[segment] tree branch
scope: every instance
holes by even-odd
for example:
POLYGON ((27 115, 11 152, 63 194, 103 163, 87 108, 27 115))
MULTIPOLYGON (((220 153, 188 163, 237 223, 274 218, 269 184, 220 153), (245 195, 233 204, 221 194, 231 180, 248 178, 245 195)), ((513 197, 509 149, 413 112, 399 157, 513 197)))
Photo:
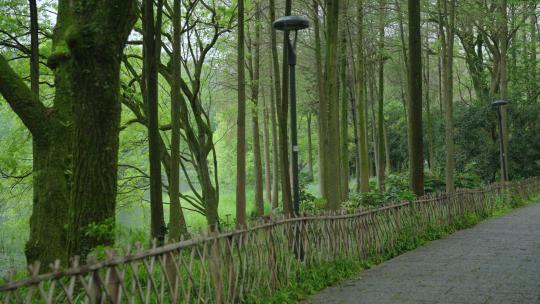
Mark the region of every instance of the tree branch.
POLYGON ((19 117, 32 134, 35 139, 43 138, 46 133, 46 128, 48 125, 49 117, 47 108, 36 98, 32 96, 32 94, 30 90, 20 77, 13 71, 4 57, 0 55, 0 93, 4 98, 13 110, 19 117))

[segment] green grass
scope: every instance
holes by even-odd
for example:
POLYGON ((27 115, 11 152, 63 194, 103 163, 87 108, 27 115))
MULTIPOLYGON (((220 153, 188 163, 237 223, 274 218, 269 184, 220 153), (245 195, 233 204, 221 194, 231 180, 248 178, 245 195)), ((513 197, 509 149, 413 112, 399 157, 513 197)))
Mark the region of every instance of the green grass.
MULTIPOLYGON (((150 224, 150 208, 148 203, 133 204, 120 208, 117 212, 117 221, 118 227, 117 237, 119 244, 128 244, 137 241, 147 241, 150 224)), ((218 210, 220 218, 223 224, 232 225, 235 223, 236 215, 236 195, 234 189, 221 193, 218 210)), ((206 230, 207 225, 206 218, 202 215, 194 211, 184 210, 184 214, 189 231, 195 233, 206 230)), ((255 204, 254 191, 246 191, 247 211, 248 216, 255 213, 255 204)), ((164 211, 165 221, 168 222, 169 216, 169 209, 168 205, 164 205, 164 211)), ((268 202, 265 202, 265 213, 269 214, 271 210, 268 202)), ((169 200, 165 196, 164 201, 169 200)), ((191 206, 187 205, 185 207, 189 208, 191 206)))

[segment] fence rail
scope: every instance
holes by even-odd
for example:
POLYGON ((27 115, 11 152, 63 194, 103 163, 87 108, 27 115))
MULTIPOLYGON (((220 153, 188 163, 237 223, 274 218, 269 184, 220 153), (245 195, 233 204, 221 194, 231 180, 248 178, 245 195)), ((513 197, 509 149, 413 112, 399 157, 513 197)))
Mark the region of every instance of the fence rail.
POLYGON ((212 303, 253 302, 288 284, 301 267, 344 258, 355 258, 362 259, 394 250, 407 235, 417 235, 425 232, 431 227, 452 227, 470 216, 485 217, 491 213, 503 197, 517 197, 525 199, 540 191, 540 178, 534 178, 525 181, 493 185, 477 190, 461 190, 451 194, 441 194, 425 197, 412 202, 401 202, 374 209, 346 212, 322 213, 293 218, 266 218, 245 229, 199 237, 145 250, 141 246, 127 247, 121 254, 110 250, 103 261, 90 260, 88 265, 79 265, 79 260, 75 257, 70 268, 62 270, 58 262, 50 266, 53 272, 40 274, 40 264, 29 266, 30 276, 24 280, 14 281, 9 277, 4 285, 0 286, 0 303, 212 303))

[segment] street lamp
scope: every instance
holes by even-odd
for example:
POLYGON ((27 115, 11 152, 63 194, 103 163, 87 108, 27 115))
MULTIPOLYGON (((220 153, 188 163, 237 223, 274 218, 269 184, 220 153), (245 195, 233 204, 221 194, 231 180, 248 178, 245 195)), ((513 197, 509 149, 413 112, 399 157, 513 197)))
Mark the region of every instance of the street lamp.
POLYGON ((288 63, 290 70, 290 75, 289 79, 290 83, 291 123, 291 153, 293 200, 295 217, 299 215, 299 207, 300 199, 298 169, 298 151, 297 128, 296 97, 296 83, 295 76, 296 54, 296 50, 297 34, 298 30, 309 28, 309 20, 303 16, 285 16, 278 19, 273 22, 273 28, 285 32, 286 41, 285 41, 288 52, 288 63), (294 31, 294 40, 291 42, 290 32, 294 31))
POLYGON ((506 154, 504 142, 502 118, 501 108, 509 103, 505 100, 497 100, 492 103, 492 107, 493 106, 497 108, 499 124, 500 144, 500 157, 502 180, 504 181, 508 181, 508 171, 506 161, 506 154))

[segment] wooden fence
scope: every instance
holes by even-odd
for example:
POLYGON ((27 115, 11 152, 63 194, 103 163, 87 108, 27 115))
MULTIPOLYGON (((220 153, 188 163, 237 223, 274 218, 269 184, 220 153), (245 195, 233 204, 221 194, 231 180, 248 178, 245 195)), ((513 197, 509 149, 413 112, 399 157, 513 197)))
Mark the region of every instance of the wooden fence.
POLYGON ((255 223, 246 229, 205 236, 144 250, 139 246, 127 248, 121 254, 110 250, 103 261, 91 261, 86 265, 79 265, 78 260, 74 259, 70 268, 62 270, 59 264, 50 265, 52 272, 40 275, 39 263, 29 267, 30 277, 15 282, 8 278, 5 285, 0 285, 0 303, 223 303, 254 302, 267 296, 273 291, 287 285, 290 280, 294 280, 300 268, 343 258, 363 259, 395 249, 406 236, 419 235, 434 227, 452 227, 470 216, 486 217, 503 200, 511 197, 528 198, 533 194, 540 192, 540 179, 536 178, 520 182, 493 185, 477 190, 461 190, 451 194, 434 195, 411 202, 397 203, 378 208, 351 212, 323 213, 295 218, 274 218, 255 223))

